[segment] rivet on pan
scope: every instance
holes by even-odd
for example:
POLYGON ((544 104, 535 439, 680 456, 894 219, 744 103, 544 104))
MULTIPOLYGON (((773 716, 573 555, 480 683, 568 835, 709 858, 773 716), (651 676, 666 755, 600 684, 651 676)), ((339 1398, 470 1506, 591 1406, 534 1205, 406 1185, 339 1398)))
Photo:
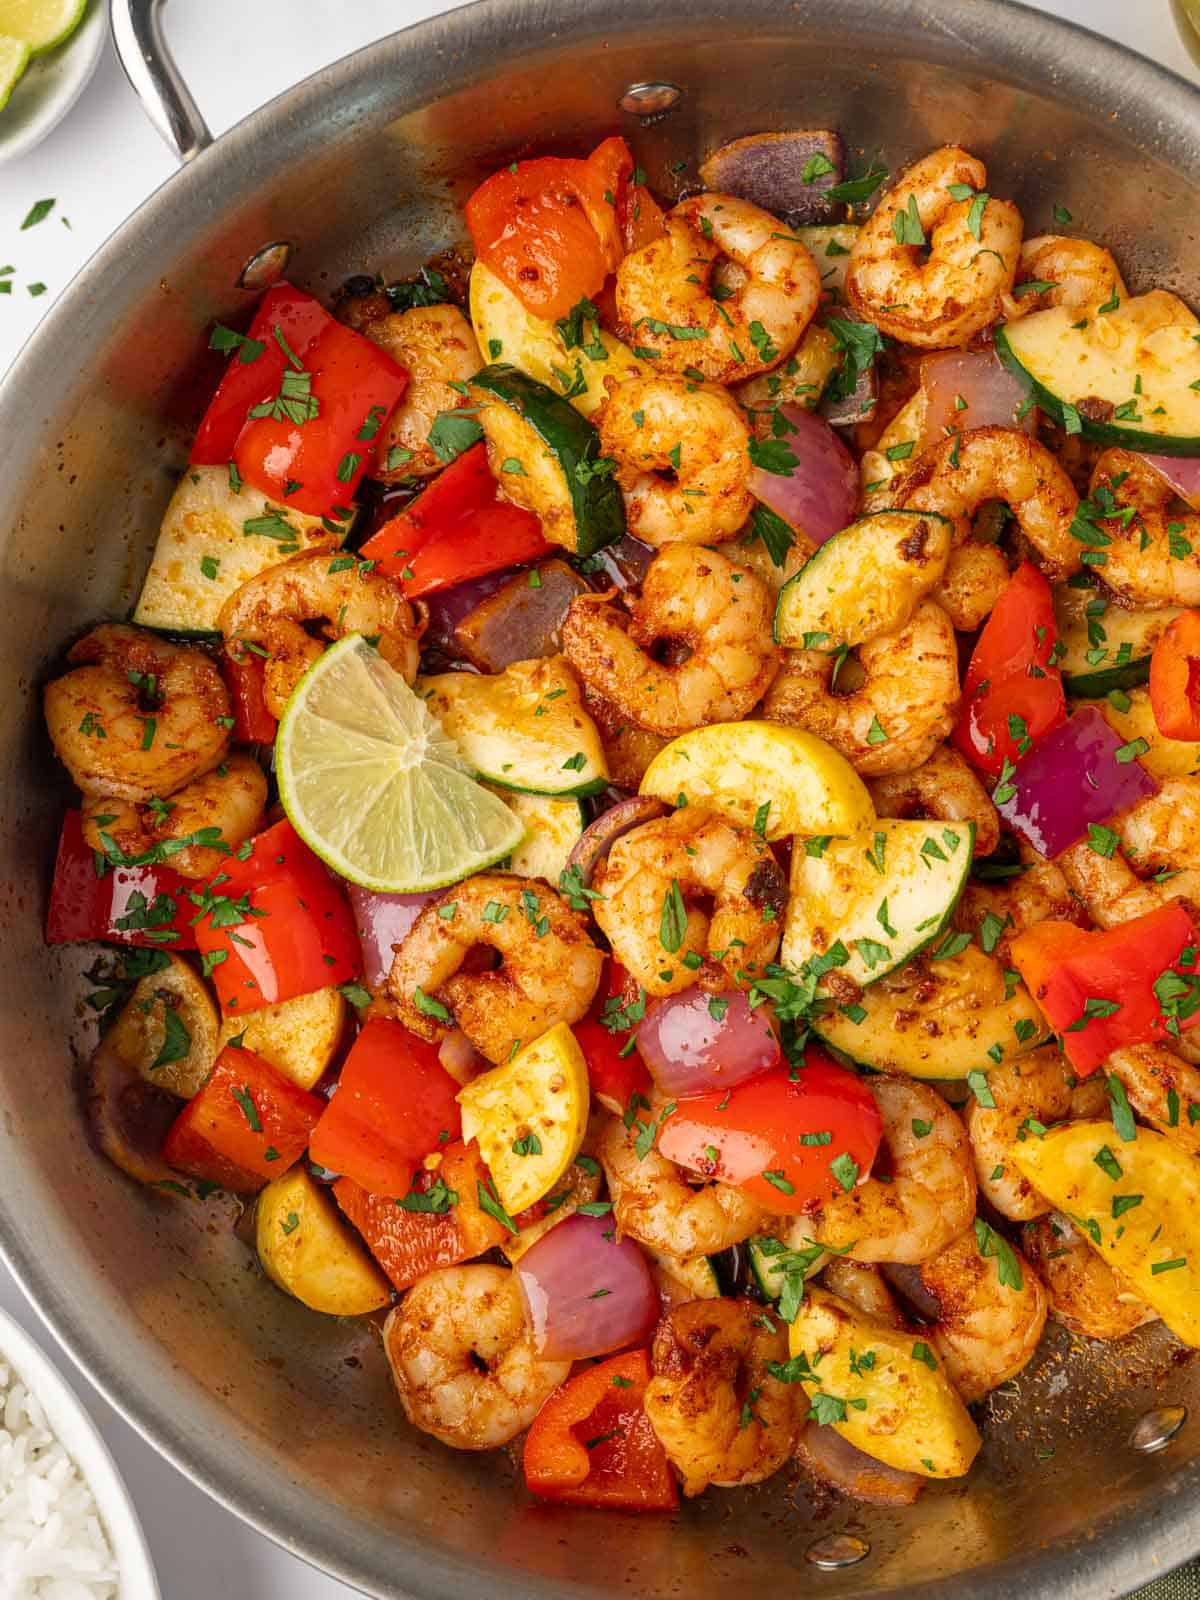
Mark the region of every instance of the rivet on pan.
POLYGON ((854 1565, 866 1558, 870 1553, 870 1545, 865 1539, 845 1533, 834 1533, 814 1541, 805 1552, 806 1559, 821 1570, 836 1570, 854 1565))
POLYGON ((631 114, 646 117, 661 115, 675 107, 683 92, 678 86, 667 82, 644 82, 630 85, 621 96, 618 103, 621 109, 631 114))
POLYGON ((238 278, 238 286, 247 290, 259 291, 267 288, 280 279, 287 267, 292 249, 291 244, 286 241, 278 241, 262 247, 247 261, 238 278))
POLYGON ((1151 1409, 1140 1418, 1131 1431, 1129 1441, 1132 1448, 1143 1453, 1150 1454, 1164 1449, 1181 1429, 1188 1417, 1187 1406, 1175 1405, 1151 1409))

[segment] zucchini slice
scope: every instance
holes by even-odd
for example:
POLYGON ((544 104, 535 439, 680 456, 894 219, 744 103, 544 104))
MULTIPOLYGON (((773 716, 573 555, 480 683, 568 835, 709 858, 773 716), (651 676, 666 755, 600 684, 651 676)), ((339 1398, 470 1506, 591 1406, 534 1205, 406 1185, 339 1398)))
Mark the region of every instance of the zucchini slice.
POLYGON ((541 520, 545 537, 579 556, 589 555, 625 534, 624 502, 613 474, 615 462, 601 455, 599 432, 559 394, 509 363, 497 363, 484 368, 473 380, 471 393, 485 437, 492 471, 510 499, 534 512, 541 520))
POLYGON ((1016 1059, 1048 1038, 1049 1030, 1026 987, 1006 977, 999 962, 972 944, 953 957, 916 961, 902 972, 864 992, 856 1005, 831 1008, 813 1021, 813 1031, 826 1042, 858 1062, 877 1070, 930 1079, 961 1079, 1016 1059))
POLYGON ((1095 591, 1076 589, 1064 584, 1056 589, 1055 600, 1059 647, 1058 660, 1066 693, 1079 698, 1102 698, 1115 690, 1128 690, 1148 682, 1152 650, 1161 635, 1182 609, 1168 606, 1157 610, 1125 610, 1103 600, 1095 591))
POLYGON ((788 1274, 802 1267, 805 1280, 817 1273, 829 1259, 828 1253, 811 1239, 807 1231, 811 1225, 809 1219, 800 1216, 791 1224, 786 1241, 771 1235, 755 1235, 746 1241, 747 1261, 756 1284, 762 1294, 769 1299, 777 1300, 782 1294, 788 1274))
POLYGON ((997 328, 994 347, 1003 362, 1025 385, 1037 404, 1068 431, 1081 432, 1098 442, 1173 455, 1196 455, 1200 448, 1200 344, 1200 322, 1184 302, 1168 291, 1156 290, 1144 295, 1105 303, 1082 313, 1059 305, 997 328))
POLYGON ((490 786, 526 828, 525 838, 512 855, 509 869, 518 876, 543 879, 556 889, 571 851, 581 836, 586 824, 581 804, 577 798, 558 799, 539 794, 531 794, 490 786))
POLYGON ((1125 744, 1144 738, 1149 748, 1138 758, 1140 763, 1152 776, 1161 781, 1200 773, 1200 742, 1168 738, 1158 730, 1148 690, 1144 688, 1135 688, 1126 694, 1117 696, 1117 703, 1108 699, 1097 708, 1125 744))
POLYGON ((798 971, 813 957, 824 957, 838 941, 849 956, 836 970, 865 987, 896 969, 943 930, 962 891, 971 866, 974 837, 974 823, 951 826, 942 822, 881 820, 849 838, 831 839, 819 853, 810 853, 819 840, 793 849, 789 898, 782 941, 782 962, 798 971))
POLYGON ((890 510, 863 517, 822 544, 779 594, 774 621, 775 641, 790 648, 834 649, 842 645, 853 646, 901 629, 941 576, 951 547, 952 524, 936 513, 890 510))
POLYGON ((595 793, 607 786, 608 774, 600 734, 584 709, 577 680, 561 656, 516 662, 497 675, 483 675, 455 672, 417 679, 416 689, 478 776, 502 788, 540 795, 577 796, 595 793))
POLYGON ((140 626, 183 634, 217 633, 220 608, 231 594, 258 573, 300 551, 341 545, 346 529, 329 532, 320 519, 274 504, 246 485, 235 491, 226 466, 191 466, 182 477, 163 516, 156 548, 132 618, 140 626), (252 532, 255 522, 272 527, 270 533, 252 532))
POLYGON ((479 260, 472 267, 469 293, 471 319, 479 347, 489 361, 508 363, 567 399, 581 415, 588 417, 606 400, 605 378, 621 382, 647 374, 652 364, 638 360, 629 347, 607 332, 590 327, 585 343, 568 349, 555 323, 532 315, 501 279, 479 260))

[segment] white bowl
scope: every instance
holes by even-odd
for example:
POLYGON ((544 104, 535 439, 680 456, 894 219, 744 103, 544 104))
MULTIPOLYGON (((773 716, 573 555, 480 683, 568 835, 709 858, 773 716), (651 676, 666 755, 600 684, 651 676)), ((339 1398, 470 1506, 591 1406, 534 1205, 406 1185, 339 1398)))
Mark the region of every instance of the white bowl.
POLYGON ((0 163, 8 162, 30 150, 54 128, 74 104, 97 68, 107 32, 108 12, 107 0, 89 0, 88 12, 71 37, 63 45, 31 61, 0 114, 0 163))
POLYGON ((42 1406, 51 1429, 76 1464, 92 1491, 120 1569, 119 1600, 162 1600, 141 1525, 127 1489, 108 1448, 84 1407, 57 1369, 17 1323, 0 1308, 0 1358, 18 1373, 42 1406))

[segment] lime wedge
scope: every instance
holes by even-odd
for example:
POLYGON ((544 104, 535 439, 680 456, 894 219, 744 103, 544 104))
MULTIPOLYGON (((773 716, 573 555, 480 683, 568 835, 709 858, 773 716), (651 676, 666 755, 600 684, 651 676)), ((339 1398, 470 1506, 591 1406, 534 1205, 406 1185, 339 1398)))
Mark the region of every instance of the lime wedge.
POLYGON ((72 35, 85 15, 88 0, 0 0, 0 33, 27 44, 33 54, 39 54, 56 47, 72 35))
POLYGON ((0 110, 6 105, 14 87, 23 74, 31 56, 30 48, 23 40, 0 35, 0 110))
POLYGON ((359 636, 349 636, 328 649, 302 679, 288 703, 277 735, 276 760, 281 799, 289 818, 306 843, 341 877, 380 892, 418 892, 449 885, 508 856, 524 838, 525 827, 504 803, 473 780, 456 747, 405 681, 359 636))

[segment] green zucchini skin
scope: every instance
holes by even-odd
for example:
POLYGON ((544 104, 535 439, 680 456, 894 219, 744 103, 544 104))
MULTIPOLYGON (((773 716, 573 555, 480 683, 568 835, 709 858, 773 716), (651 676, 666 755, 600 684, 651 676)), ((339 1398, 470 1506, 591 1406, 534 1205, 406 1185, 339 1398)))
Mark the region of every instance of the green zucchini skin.
MULTIPOLYGON (((482 369, 472 381, 472 387, 506 408, 523 427, 551 454, 558 468, 557 498, 562 519, 546 522, 546 535, 582 558, 621 538, 626 527, 623 497, 611 471, 593 474, 602 457, 599 432, 569 402, 542 383, 508 363, 496 363, 482 369)), ((480 413, 485 435, 500 420, 480 413)), ((519 498, 518 484, 508 485, 513 499, 519 498)), ((543 515, 543 507, 535 504, 529 508, 543 515)))
POLYGON ((1005 324, 995 329, 994 348, 1003 365, 1022 383, 1035 404, 1060 426, 1067 427, 1067 407, 1078 416, 1084 436, 1100 444, 1171 456, 1188 457, 1200 454, 1200 435, 1157 433, 1119 423, 1092 418, 1052 392, 1027 369, 1011 345, 1005 324))

